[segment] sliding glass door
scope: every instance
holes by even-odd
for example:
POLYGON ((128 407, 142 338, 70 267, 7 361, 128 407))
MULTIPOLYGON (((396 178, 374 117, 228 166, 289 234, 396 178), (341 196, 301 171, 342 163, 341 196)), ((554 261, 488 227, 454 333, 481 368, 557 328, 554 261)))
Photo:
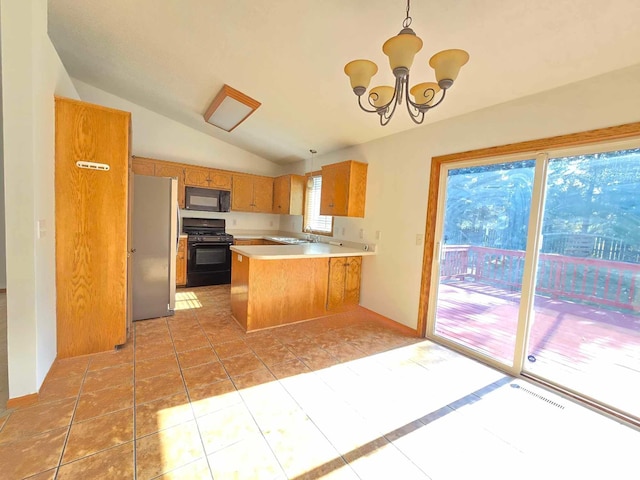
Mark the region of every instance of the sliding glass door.
POLYGON ((521 290, 535 166, 534 160, 521 160, 496 164, 447 168, 444 174, 445 193, 442 224, 438 248, 439 268, 436 309, 433 334, 462 346, 503 365, 513 366, 519 314, 521 306, 521 290))
POLYGON ((640 149, 613 151, 595 154, 557 157, 549 160, 545 192, 545 203, 541 229, 542 239, 537 264, 536 295, 532 311, 526 355, 523 367, 525 371, 634 415, 640 418, 640 149))
POLYGON ((523 373, 583 396, 640 420, 640 149, 619 148, 595 153, 563 154, 548 152, 531 159, 450 163, 441 168, 434 264, 427 335, 516 374, 523 373))

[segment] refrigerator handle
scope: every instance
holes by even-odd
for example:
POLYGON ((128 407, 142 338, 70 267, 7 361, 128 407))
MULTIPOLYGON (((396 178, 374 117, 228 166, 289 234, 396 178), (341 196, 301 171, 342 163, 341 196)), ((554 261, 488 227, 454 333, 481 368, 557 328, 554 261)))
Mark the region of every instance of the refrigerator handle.
POLYGON ((177 206, 176 211, 177 215, 177 219, 176 240, 176 253, 179 249, 180 231, 181 218, 180 211, 180 206, 178 202, 177 201, 177 206))

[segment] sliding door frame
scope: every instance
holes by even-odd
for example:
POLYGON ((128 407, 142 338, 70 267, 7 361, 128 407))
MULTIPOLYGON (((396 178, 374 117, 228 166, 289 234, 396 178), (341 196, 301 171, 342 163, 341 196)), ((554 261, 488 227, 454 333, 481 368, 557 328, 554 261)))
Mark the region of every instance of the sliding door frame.
POLYGON ((640 138, 640 122, 633 123, 576 133, 469 151, 433 157, 431 162, 424 243, 421 286, 420 291, 417 330, 418 335, 424 338, 427 334, 427 321, 430 299, 435 297, 432 291, 432 278, 437 265, 436 238, 438 207, 438 200, 441 193, 441 171, 443 165, 468 160, 472 160, 530 154, 531 158, 535 158, 538 152, 544 152, 588 145, 636 138, 640 138))

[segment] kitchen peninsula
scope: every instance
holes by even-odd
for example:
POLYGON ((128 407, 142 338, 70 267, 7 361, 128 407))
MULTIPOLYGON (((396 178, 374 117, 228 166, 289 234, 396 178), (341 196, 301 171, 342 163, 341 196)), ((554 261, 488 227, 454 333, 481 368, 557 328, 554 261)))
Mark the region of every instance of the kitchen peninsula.
POLYGON ((375 255, 375 252, 321 243, 307 243, 296 245, 280 245, 232 246, 231 306, 234 317, 248 332, 324 316, 359 304, 360 274, 362 256, 375 255))

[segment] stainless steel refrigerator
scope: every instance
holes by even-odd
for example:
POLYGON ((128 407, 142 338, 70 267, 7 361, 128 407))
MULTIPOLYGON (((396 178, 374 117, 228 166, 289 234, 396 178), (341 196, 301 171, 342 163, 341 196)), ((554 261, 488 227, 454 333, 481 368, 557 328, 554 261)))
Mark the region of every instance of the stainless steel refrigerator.
POLYGON ((175 275, 178 233, 177 179, 134 174, 133 178, 132 247, 132 321, 173 315, 175 306, 175 275))

